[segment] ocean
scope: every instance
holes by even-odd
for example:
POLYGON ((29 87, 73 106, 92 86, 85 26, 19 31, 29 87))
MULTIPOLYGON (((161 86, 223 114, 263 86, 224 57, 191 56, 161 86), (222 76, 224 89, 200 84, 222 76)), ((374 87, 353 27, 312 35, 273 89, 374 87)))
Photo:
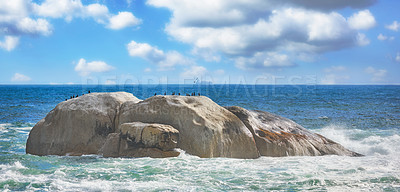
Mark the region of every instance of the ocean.
POLYGON ((299 191, 305 190, 318 191, 400 191, 400 86, 367 85, 341 86, 301 85, 196 85, 116 85, 112 86, 78 85, 0 85, 0 190, 13 191, 27 190, 32 191, 181 191, 299 191), (310 130, 323 135, 354 151, 366 155, 362 157, 328 156, 262 157, 257 159, 201 158, 187 154, 183 151, 179 157, 158 159, 148 158, 105 158, 94 155, 87 155, 78 157, 68 156, 34 156, 25 153, 25 146, 28 135, 32 127, 60 102, 74 95, 86 94, 89 90, 93 92, 105 92, 124 91, 132 93, 140 99, 145 99, 154 95, 174 92, 182 94, 196 92, 209 97, 221 106, 239 106, 249 109, 268 111, 291 119, 310 130))

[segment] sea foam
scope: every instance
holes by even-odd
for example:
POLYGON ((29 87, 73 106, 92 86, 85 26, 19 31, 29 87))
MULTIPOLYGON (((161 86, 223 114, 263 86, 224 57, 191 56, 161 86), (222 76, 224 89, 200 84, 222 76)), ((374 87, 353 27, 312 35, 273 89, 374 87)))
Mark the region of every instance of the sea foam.
POLYGON ((339 143, 345 147, 352 150, 365 155, 379 155, 400 156, 400 137, 399 133, 393 133, 394 129, 390 130, 390 133, 387 133, 388 130, 372 130, 350 129, 343 125, 338 125, 332 124, 320 129, 313 130, 316 132, 334 141, 339 143))

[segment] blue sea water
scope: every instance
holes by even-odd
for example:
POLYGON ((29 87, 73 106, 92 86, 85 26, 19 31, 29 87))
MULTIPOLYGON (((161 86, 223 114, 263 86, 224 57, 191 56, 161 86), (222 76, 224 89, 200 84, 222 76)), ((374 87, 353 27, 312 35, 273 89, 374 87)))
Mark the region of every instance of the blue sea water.
POLYGON ((365 86, 269 85, 127 85, 105 86, 75 85, 0 85, 0 190, 79 191, 223 191, 231 190, 242 191, 298 191, 302 190, 325 191, 400 191, 400 86, 365 86), (306 128, 323 135, 341 144, 350 149, 365 155, 364 157, 323 156, 317 157, 264 157, 248 160, 224 158, 207 158, 203 159, 187 154, 183 151, 179 157, 162 159, 142 158, 104 158, 92 155, 77 157, 48 156, 42 157, 25 154, 25 145, 30 129, 60 102, 73 95, 88 93, 88 90, 95 92, 126 91, 132 93, 140 99, 145 99, 155 94, 196 92, 209 97, 217 103, 223 106, 237 105, 245 108, 268 111, 292 119, 306 128))

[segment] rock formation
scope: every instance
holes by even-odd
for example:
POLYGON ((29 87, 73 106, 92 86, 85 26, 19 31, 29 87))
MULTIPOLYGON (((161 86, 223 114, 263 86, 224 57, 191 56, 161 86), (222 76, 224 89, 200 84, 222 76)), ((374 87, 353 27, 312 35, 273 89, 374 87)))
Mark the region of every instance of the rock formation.
POLYGON ((175 129, 170 125, 158 124, 150 124, 138 122, 134 122, 132 123, 127 123, 121 124, 119 129, 120 133, 113 133, 109 134, 103 146, 99 151, 99 154, 101 154, 105 157, 175 157, 179 155, 179 152, 172 150, 177 147, 177 144, 179 140, 179 131, 175 129))
POLYGON ((331 154, 355 156, 359 155, 320 135, 311 132, 290 120, 264 111, 252 111, 237 107, 222 107, 206 97, 202 96, 191 97, 174 95, 164 96, 154 96, 142 101, 131 94, 122 92, 115 93, 92 93, 60 103, 43 119, 32 128, 27 143, 26 152, 35 155, 69 155, 98 154, 107 157, 173 157, 180 154, 173 148, 180 148, 190 154, 202 157, 256 158, 260 156, 316 155, 324 155, 331 154))
POLYGON ((246 126, 252 133, 256 143, 258 150, 262 156, 302 156, 306 155, 310 156, 327 155, 331 154, 353 156, 360 156, 360 154, 348 150, 339 144, 318 134, 313 133, 307 130, 298 124, 289 119, 272 114, 264 111, 248 110, 235 106, 231 107, 224 107, 239 117, 246 126))
POLYGON ((118 125, 117 118, 121 104, 128 101, 137 102, 141 101, 129 93, 121 92, 115 92, 113 93, 95 93, 87 94, 83 96, 59 103, 47 116, 36 124, 32 129, 27 140, 26 151, 28 153, 38 155, 69 155, 96 154, 103 144, 109 133, 113 133, 118 125))
POLYGON ((121 107, 119 118, 119 123, 132 122, 159 123, 170 125, 179 131, 179 142, 178 147, 186 151, 187 153, 201 157, 223 157, 246 158, 257 158, 259 155, 252 134, 241 121, 240 119, 230 112, 217 104, 207 97, 201 96, 192 97, 184 96, 154 96, 138 103, 130 102, 125 102, 121 107))

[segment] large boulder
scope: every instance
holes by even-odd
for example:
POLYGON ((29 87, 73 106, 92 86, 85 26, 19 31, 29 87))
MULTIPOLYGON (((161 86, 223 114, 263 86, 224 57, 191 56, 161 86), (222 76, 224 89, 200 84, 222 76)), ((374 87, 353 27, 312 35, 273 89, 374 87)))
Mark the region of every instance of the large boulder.
POLYGON ((356 156, 361 155, 346 149, 340 145, 320 135, 311 132, 290 120, 264 111, 252 111, 237 107, 231 107, 223 108, 205 96, 154 96, 143 101, 138 99, 130 93, 117 92, 115 93, 92 93, 60 103, 32 128, 27 141, 26 152, 35 155, 69 155, 98 154, 107 157, 173 157, 180 154, 173 148, 180 148, 190 154, 202 157, 256 158, 262 156, 325 155, 330 154, 356 156))
POLYGON ((170 125, 179 131, 179 140, 178 147, 186 151, 187 153, 201 157, 222 157, 245 158, 255 158, 260 157, 251 133, 242 122, 239 118, 224 108, 215 103, 209 98, 202 96, 191 97, 189 96, 170 96, 154 96, 138 103, 128 101, 121 106, 119 118, 119 123, 139 122, 152 123, 158 123, 170 125))
POLYGON ((119 112, 121 104, 128 101, 135 103, 141 101, 131 94, 124 92, 116 92, 114 93, 93 93, 82 96, 59 103, 50 113, 33 127, 29 135, 26 146, 26 152, 31 154, 40 155, 70 155, 93 154, 97 154, 98 150, 102 147, 109 133, 115 132, 117 124, 119 125, 117 116, 119 112))
POLYGON ((241 119, 241 120, 251 132, 253 134, 258 150, 262 156, 298 156, 307 155, 311 156, 324 155, 330 155, 332 154, 337 155, 360 156, 360 154, 350 151, 339 144, 318 134, 312 133, 293 121, 288 119, 268 112, 248 110, 240 107, 234 106, 232 107, 224 107, 227 109, 241 119))
POLYGON ((105 157, 169 157, 177 157, 180 153, 174 150, 177 146, 179 139, 179 131, 175 129, 170 125, 158 124, 150 124, 138 122, 134 122, 132 123, 125 123, 120 125, 119 133, 113 133, 109 134, 105 143, 98 153, 101 154, 105 157))

